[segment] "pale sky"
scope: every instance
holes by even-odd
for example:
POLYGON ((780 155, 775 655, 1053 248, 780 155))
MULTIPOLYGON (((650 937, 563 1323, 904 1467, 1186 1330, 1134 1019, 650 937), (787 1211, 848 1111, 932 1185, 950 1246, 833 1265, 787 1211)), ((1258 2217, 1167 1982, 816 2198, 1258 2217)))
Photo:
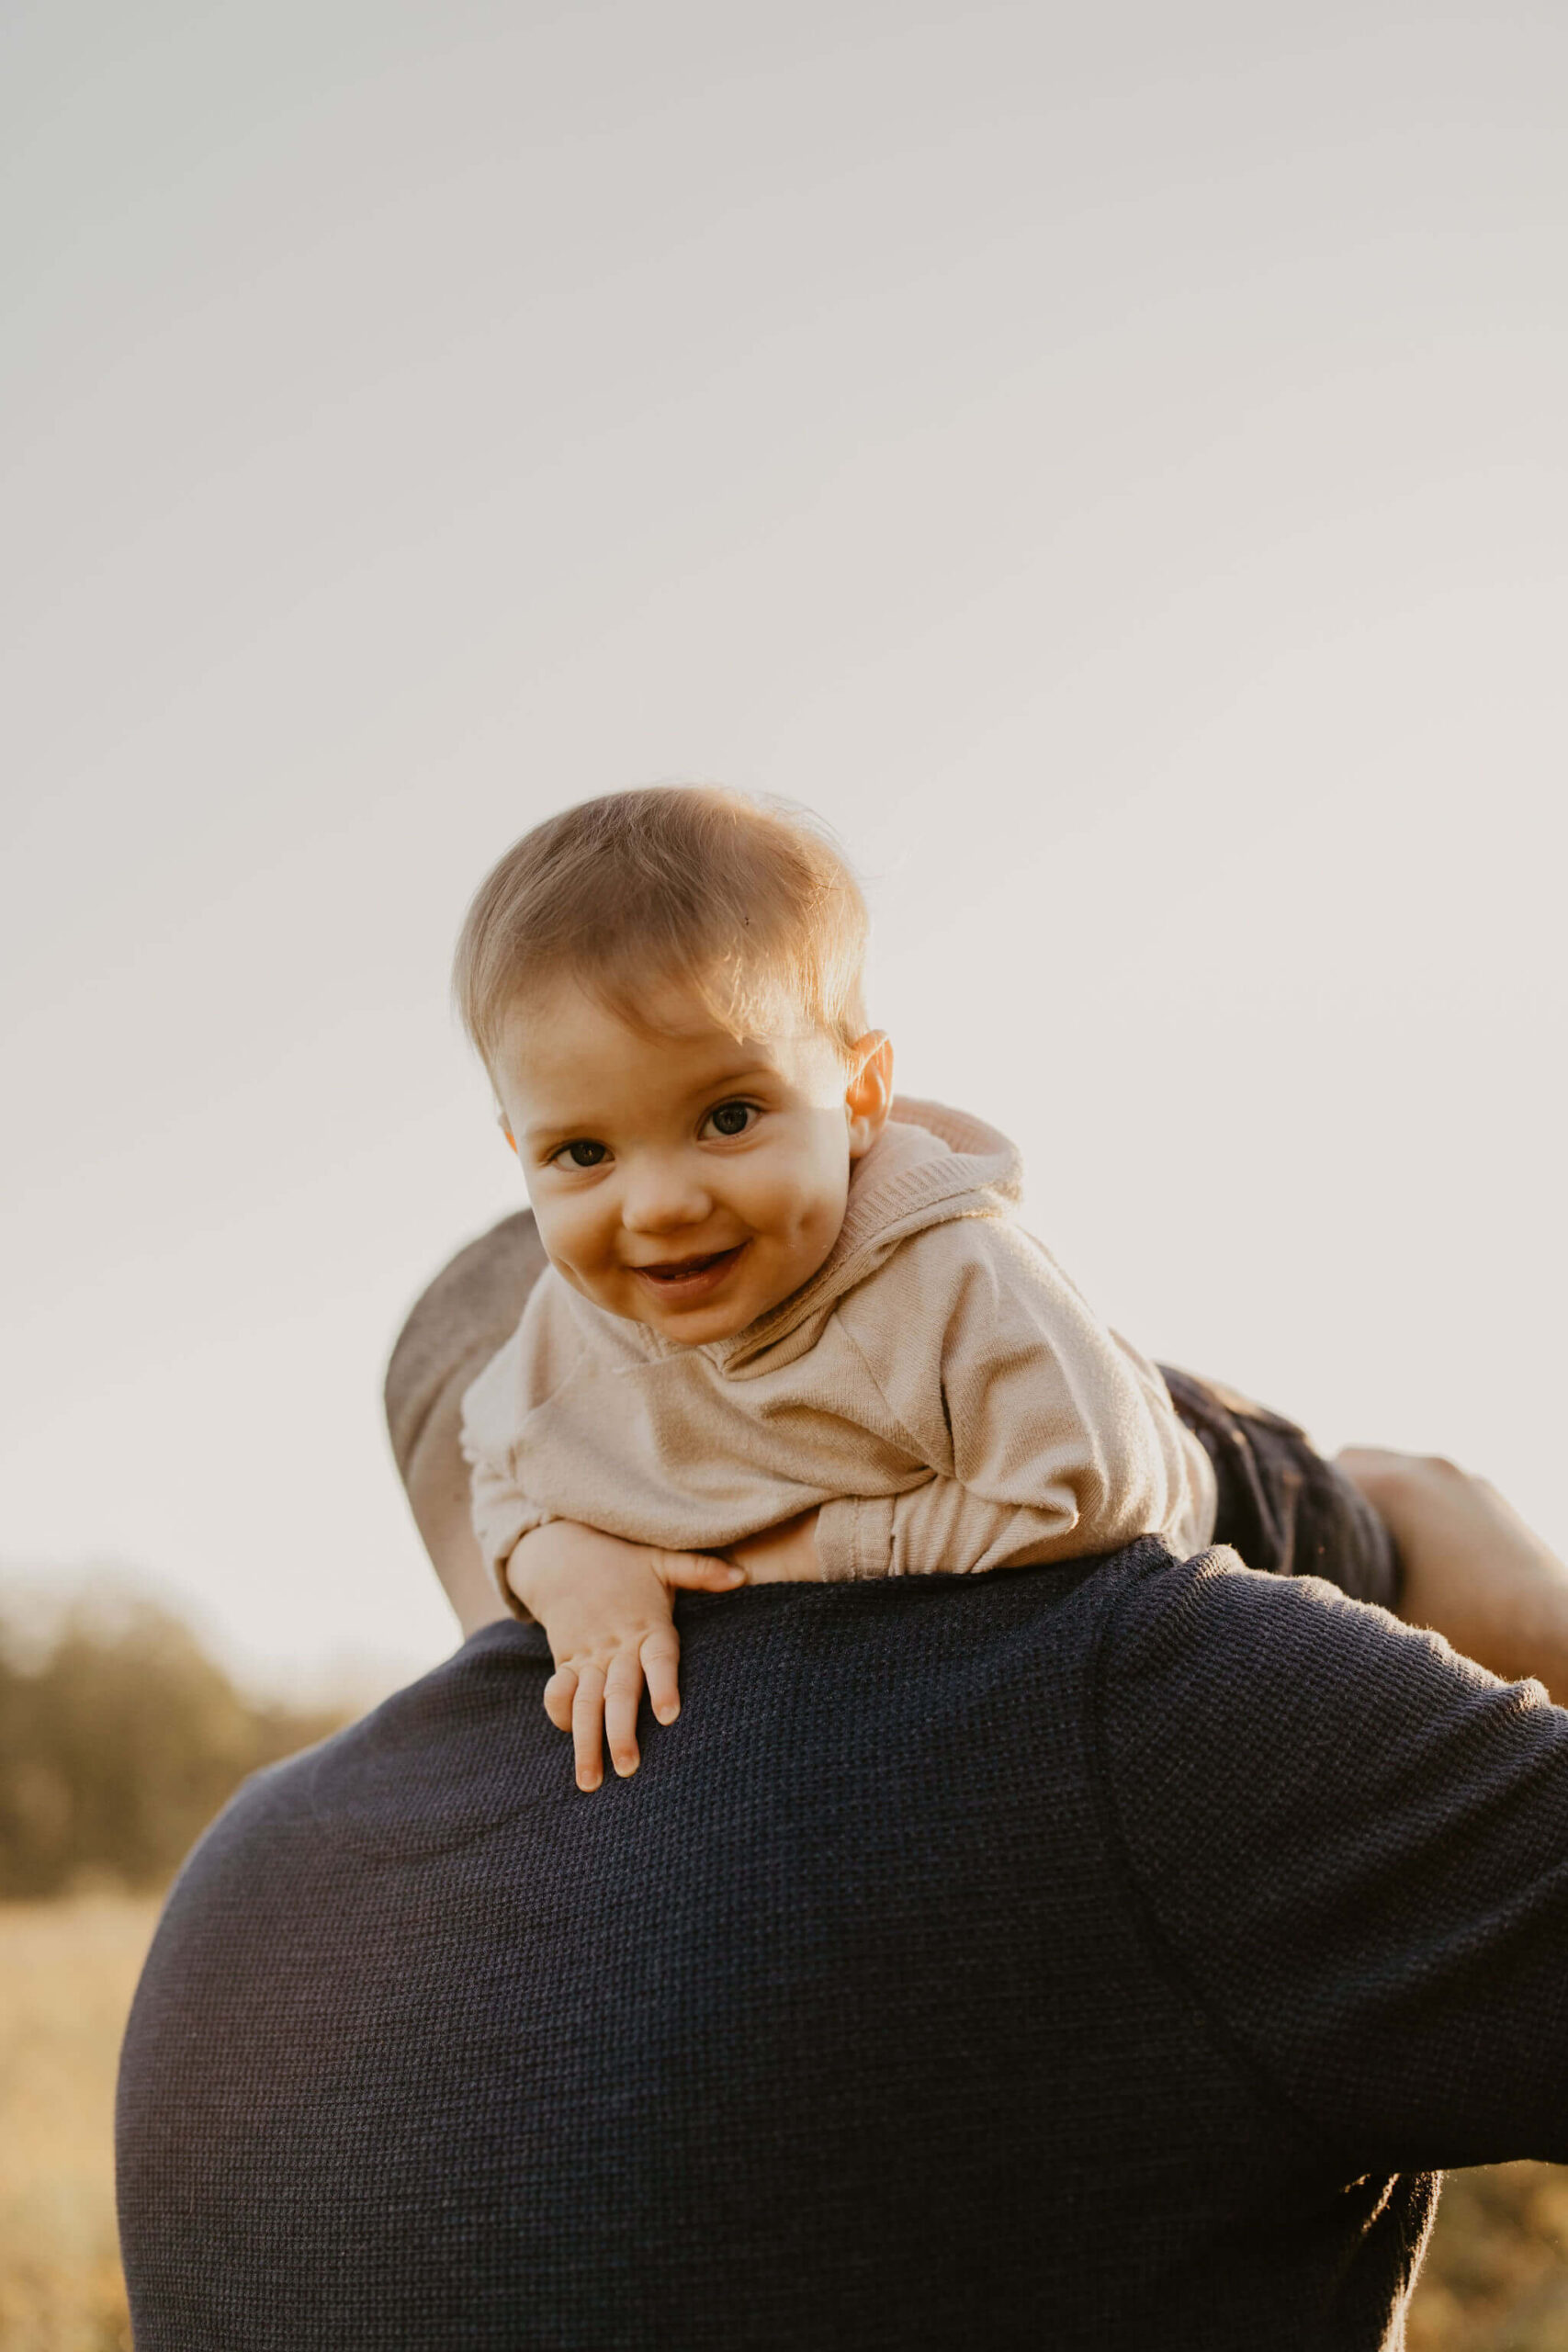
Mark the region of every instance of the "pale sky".
POLYGON ((16 0, 0 32, 6 197, 4 1036, 0 1562, 52 1579, 113 1563, 173 1596, 246 1673, 286 1682, 350 1651, 418 1667, 456 1639, 391 1475, 378 1412, 384 1353, 422 1281, 521 1193, 446 1000, 449 952, 469 890, 509 841, 568 801, 660 777, 713 778, 807 803, 836 826, 866 883, 875 923, 873 1004, 907 1087, 980 1112, 1024 1147, 1032 1227, 1139 1345, 1266 1396, 1331 1446, 1358 1438, 1443 1451, 1491 1476, 1568 1548, 1563 915, 1568 493, 1568 17, 1559 6, 1224 5, 692 5, 16 0))

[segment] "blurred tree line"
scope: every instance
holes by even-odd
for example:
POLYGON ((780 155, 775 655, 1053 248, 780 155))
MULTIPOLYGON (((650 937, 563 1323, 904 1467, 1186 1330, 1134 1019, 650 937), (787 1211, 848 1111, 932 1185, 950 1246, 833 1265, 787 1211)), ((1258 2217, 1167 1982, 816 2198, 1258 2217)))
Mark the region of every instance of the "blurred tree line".
POLYGON ((346 1720, 348 1711, 303 1711, 257 1702, 243 1694, 181 1620, 147 1600, 116 1594, 76 1602, 43 1637, 16 1605, 0 1598, 0 1898, 37 1898, 106 1881, 138 1890, 164 1884, 201 1831, 247 1774, 324 1736, 346 1720))

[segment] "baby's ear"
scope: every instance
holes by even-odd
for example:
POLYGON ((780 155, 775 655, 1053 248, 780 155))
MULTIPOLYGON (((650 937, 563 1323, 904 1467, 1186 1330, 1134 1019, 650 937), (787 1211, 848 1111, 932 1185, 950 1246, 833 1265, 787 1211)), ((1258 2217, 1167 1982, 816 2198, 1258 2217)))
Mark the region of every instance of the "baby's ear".
POLYGON ((886 1123, 893 1094, 893 1046, 886 1033, 873 1030, 857 1040, 851 1052, 851 1074, 845 1095, 851 1159, 862 1158, 877 1139, 886 1123))
POLYGON ((495 1114, 497 1122, 505 1139, 514 1155, 518 1152, 514 1137, 510 1127, 506 1112, 498 1107, 495 1114))

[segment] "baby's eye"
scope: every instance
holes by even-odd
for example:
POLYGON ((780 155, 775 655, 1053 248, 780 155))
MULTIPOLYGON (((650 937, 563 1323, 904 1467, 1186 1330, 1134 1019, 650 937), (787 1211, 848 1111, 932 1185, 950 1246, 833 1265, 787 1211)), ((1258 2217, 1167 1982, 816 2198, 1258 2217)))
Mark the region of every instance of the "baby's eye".
POLYGON ((711 1125, 721 1136, 731 1137, 743 1134, 759 1114, 755 1105, 739 1100, 721 1103, 709 1113, 705 1124, 711 1125))
POLYGON ((586 1170, 601 1165, 606 1155, 606 1148, 602 1143, 589 1139, 575 1139, 557 1150, 552 1156, 552 1165, 586 1170))

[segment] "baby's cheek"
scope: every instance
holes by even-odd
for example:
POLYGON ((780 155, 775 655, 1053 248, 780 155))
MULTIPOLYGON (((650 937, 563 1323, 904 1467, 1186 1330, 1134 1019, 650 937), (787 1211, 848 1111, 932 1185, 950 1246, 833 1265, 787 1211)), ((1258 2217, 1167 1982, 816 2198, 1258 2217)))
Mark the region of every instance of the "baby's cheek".
POLYGON ((838 1238, 843 1223, 842 1204, 835 1200, 818 1198, 798 1218, 795 1239, 795 1254, 804 1262, 798 1278, 805 1280, 826 1260, 838 1238))
POLYGON ((547 1223, 541 1220, 540 1238, 555 1267, 579 1288, 585 1288, 605 1272, 605 1253, 591 1228, 585 1229, 583 1219, 557 1215, 547 1223))

